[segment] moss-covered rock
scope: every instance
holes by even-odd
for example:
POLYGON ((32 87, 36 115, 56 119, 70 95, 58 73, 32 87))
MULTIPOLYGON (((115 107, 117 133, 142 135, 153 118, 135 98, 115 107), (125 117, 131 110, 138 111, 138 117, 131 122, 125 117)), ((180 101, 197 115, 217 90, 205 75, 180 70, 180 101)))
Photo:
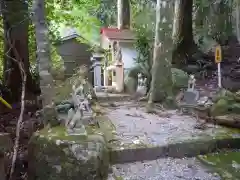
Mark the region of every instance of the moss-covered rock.
POLYGON ((173 87, 177 89, 186 88, 188 84, 188 74, 180 69, 174 68, 172 68, 171 71, 172 71, 172 75, 173 87))
POLYGON ((229 105, 227 100, 225 99, 221 99, 219 100, 214 104, 213 105, 211 108, 211 115, 214 116, 226 114, 228 111, 228 107, 229 105))
POLYGON ((223 89, 222 90, 217 93, 217 94, 213 99, 214 104, 213 105, 211 108, 211 115, 214 116, 222 115, 226 114, 233 113, 239 114, 240 112, 240 98, 239 94, 230 92, 230 91, 223 89))
POLYGON ((217 153, 204 155, 202 156, 198 156, 198 158, 202 163, 208 167, 212 168, 212 170, 218 173, 222 178, 222 179, 231 180, 235 180, 240 179, 240 152, 238 151, 228 152, 225 151, 217 153))
POLYGON ((223 89, 219 91, 213 99, 214 102, 216 102, 220 100, 221 99, 225 99, 227 101, 235 101, 235 97, 234 93, 231 92, 225 89, 223 89))
POLYGON ((125 90, 126 92, 132 94, 130 93, 135 93, 137 89, 138 77, 138 73, 140 73, 144 74, 144 72, 142 68, 138 65, 134 67, 127 71, 127 74, 126 72, 124 80, 125 90))
POLYGON ((67 135, 64 127, 59 126, 49 130, 45 129, 37 133, 31 138, 30 145, 30 162, 29 173, 30 179, 39 180, 100 180, 104 179, 108 172, 109 161, 108 154, 104 139, 100 134, 100 133, 91 128, 87 128, 89 135, 87 136, 77 136, 79 135, 71 136, 67 135))
POLYGON ((182 89, 186 89, 188 85, 188 74, 184 71, 180 69, 174 68, 170 69, 172 70, 172 74, 173 88, 172 86, 173 91, 173 95, 176 96, 178 95, 180 90, 182 89))
POLYGON ((130 93, 131 94, 136 92, 137 88, 137 78, 128 76, 126 77, 125 78, 125 83, 124 81, 125 85, 125 88, 126 92, 130 93))

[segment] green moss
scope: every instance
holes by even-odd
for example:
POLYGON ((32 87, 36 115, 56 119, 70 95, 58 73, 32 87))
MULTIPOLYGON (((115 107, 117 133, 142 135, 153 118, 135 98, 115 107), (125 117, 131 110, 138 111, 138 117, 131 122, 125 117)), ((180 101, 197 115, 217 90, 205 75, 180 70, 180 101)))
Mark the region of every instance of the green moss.
POLYGON ((124 180, 124 178, 123 177, 114 175, 114 179, 117 180, 124 180))
POLYGON ((86 141, 93 135, 98 134, 98 135, 102 134, 100 130, 94 126, 87 126, 85 127, 87 132, 88 136, 80 135, 68 135, 67 131, 66 133, 66 128, 62 126, 57 126, 50 129, 45 128, 40 131, 36 133, 35 132, 35 136, 37 136, 41 138, 45 138, 49 140, 60 140, 65 141, 63 140, 70 141, 81 142, 85 140, 86 141))
POLYGON ((223 89, 222 90, 217 93, 217 94, 213 99, 214 104, 211 108, 211 114, 212 116, 216 116, 228 114, 232 113, 239 114, 240 112, 240 98, 238 94, 236 92, 235 94, 227 90, 223 89))
POLYGON ((178 90, 182 88, 186 88, 188 84, 188 74, 180 69, 174 68, 171 69, 172 73, 173 88, 174 90, 178 89, 178 90))
POLYGON ((229 104, 227 100, 225 99, 221 99, 217 101, 211 108, 211 115, 215 116, 220 115, 226 114, 228 111, 229 106, 228 106, 229 104))
POLYGON ((53 128, 49 130, 45 128, 33 136, 30 142, 30 146, 33 147, 34 151, 31 158, 33 162, 37 177, 33 179, 40 180, 64 180, 68 179, 75 180, 83 179, 87 180, 94 179, 95 176, 104 176, 107 174, 109 162, 108 151, 104 139, 101 134, 99 130, 95 127, 87 126, 86 129, 89 134, 88 136, 71 136, 66 133, 65 127, 59 126, 53 128))
POLYGON ((240 179, 240 152, 222 152, 220 153, 210 154, 203 156, 202 156, 197 157, 205 164, 211 167, 212 167, 213 170, 217 172, 226 180, 235 180, 240 179))

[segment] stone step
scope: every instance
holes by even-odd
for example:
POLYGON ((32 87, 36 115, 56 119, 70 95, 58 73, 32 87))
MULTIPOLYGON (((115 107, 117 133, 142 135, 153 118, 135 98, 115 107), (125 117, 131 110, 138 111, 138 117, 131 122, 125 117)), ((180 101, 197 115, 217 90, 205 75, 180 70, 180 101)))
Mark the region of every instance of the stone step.
POLYGON ((150 160, 156 160, 162 158, 170 157, 174 158, 178 158, 195 157, 199 155, 204 155, 210 153, 216 152, 222 149, 232 148, 235 149, 239 149, 240 147, 240 138, 233 139, 229 138, 230 139, 225 139, 205 140, 201 140, 171 144, 165 146, 145 147, 128 147, 117 149, 113 148, 110 152, 110 160, 112 164, 121 164, 141 161, 150 160))
POLYGON ((119 164, 139 161, 148 160, 153 160, 168 157, 180 158, 189 157, 194 157, 200 154, 206 154, 210 152, 214 152, 220 149, 231 148, 240 148, 240 131, 207 124, 205 129, 198 129, 194 127, 199 123, 193 117, 180 115, 173 111, 166 111, 159 115, 145 113, 141 107, 135 108, 132 103, 128 105, 119 106, 108 110, 106 115, 98 119, 98 123, 105 136, 110 153, 110 159, 112 164, 119 164))
POLYGON ((131 99, 131 95, 127 94, 119 93, 112 93, 100 92, 96 92, 97 97, 99 102, 105 102, 120 101, 126 101, 130 99, 131 99))

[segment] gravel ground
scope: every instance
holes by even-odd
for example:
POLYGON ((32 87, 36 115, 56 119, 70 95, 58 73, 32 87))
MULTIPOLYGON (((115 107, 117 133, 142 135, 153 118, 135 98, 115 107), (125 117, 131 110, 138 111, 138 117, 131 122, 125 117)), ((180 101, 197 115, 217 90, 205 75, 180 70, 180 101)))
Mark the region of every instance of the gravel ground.
POLYGON ((228 131, 224 128, 210 124, 207 124, 205 129, 199 129, 195 128, 199 122, 193 117, 179 114, 176 110, 168 110, 161 112, 157 114, 150 114, 145 112, 144 108, 138 106, 132 102, 124 102, 121 104, 117 104, 117 107, 108 109, 107 111, 107 115, 112 122, 116 128, 116 138, 123 144, 136 144, 141 143, 156 146, 161 146, 166 145, 170 143, 174 143, 179 142, 195 139, 206 138, 207 136, 211 138, 215 137, 217 134, 226 133, 228 131))
POLYGON ((210 172, 202 166, 200 164, 195 158, 182 159, 164 158, 165 159, 160 159, 152 161, 140 162, 126 164, 114 165, 112 168, 112 173, 109 174, 108 180, 164 180, 220 180, 221 178, 215 173, 210 172))

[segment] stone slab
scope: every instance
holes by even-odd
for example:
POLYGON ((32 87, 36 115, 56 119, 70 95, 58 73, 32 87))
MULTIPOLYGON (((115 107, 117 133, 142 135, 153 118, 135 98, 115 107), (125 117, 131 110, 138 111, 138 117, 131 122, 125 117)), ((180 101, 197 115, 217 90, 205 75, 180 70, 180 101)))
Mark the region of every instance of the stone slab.
POLYGON ((100 92, 96 92, 96 94, 98 98, 98 99, 100 102, 113 101, 126 101, 126 100, 130 99, 131 96, 128 94, 118 93, 114 93, 100 92))
POLYGON ((132 162, 142 160, 150 160, 168 156, 181 158, 186 156, 190 157, 215 151, 217 149, 232 147, 239 148, 240 144, 239 131, 232 130, 207 123, 205 129, 199 129, 195 128, 199 123, 196 119, 190 116, 178 114, 175 110, 166 111, 161 114, 150 114, 146 113, 144 108, 135 106, 128 102, 122 102, 122 104, 114 108, 109 108, 106 115, 113 125, 112 134, 113 134, 112 139, 108 143, 111 150, 111 159, 112 163, 119 163, 132 162), (170 114, 167 116, 163 116, 163 114, 170 114))
POLYGON ((199 97, 199 92, 197 91, 185 91, 183 97, 183 102, 181 102, 187 104, 192 105, 197 105, 197 101, 199 97))

